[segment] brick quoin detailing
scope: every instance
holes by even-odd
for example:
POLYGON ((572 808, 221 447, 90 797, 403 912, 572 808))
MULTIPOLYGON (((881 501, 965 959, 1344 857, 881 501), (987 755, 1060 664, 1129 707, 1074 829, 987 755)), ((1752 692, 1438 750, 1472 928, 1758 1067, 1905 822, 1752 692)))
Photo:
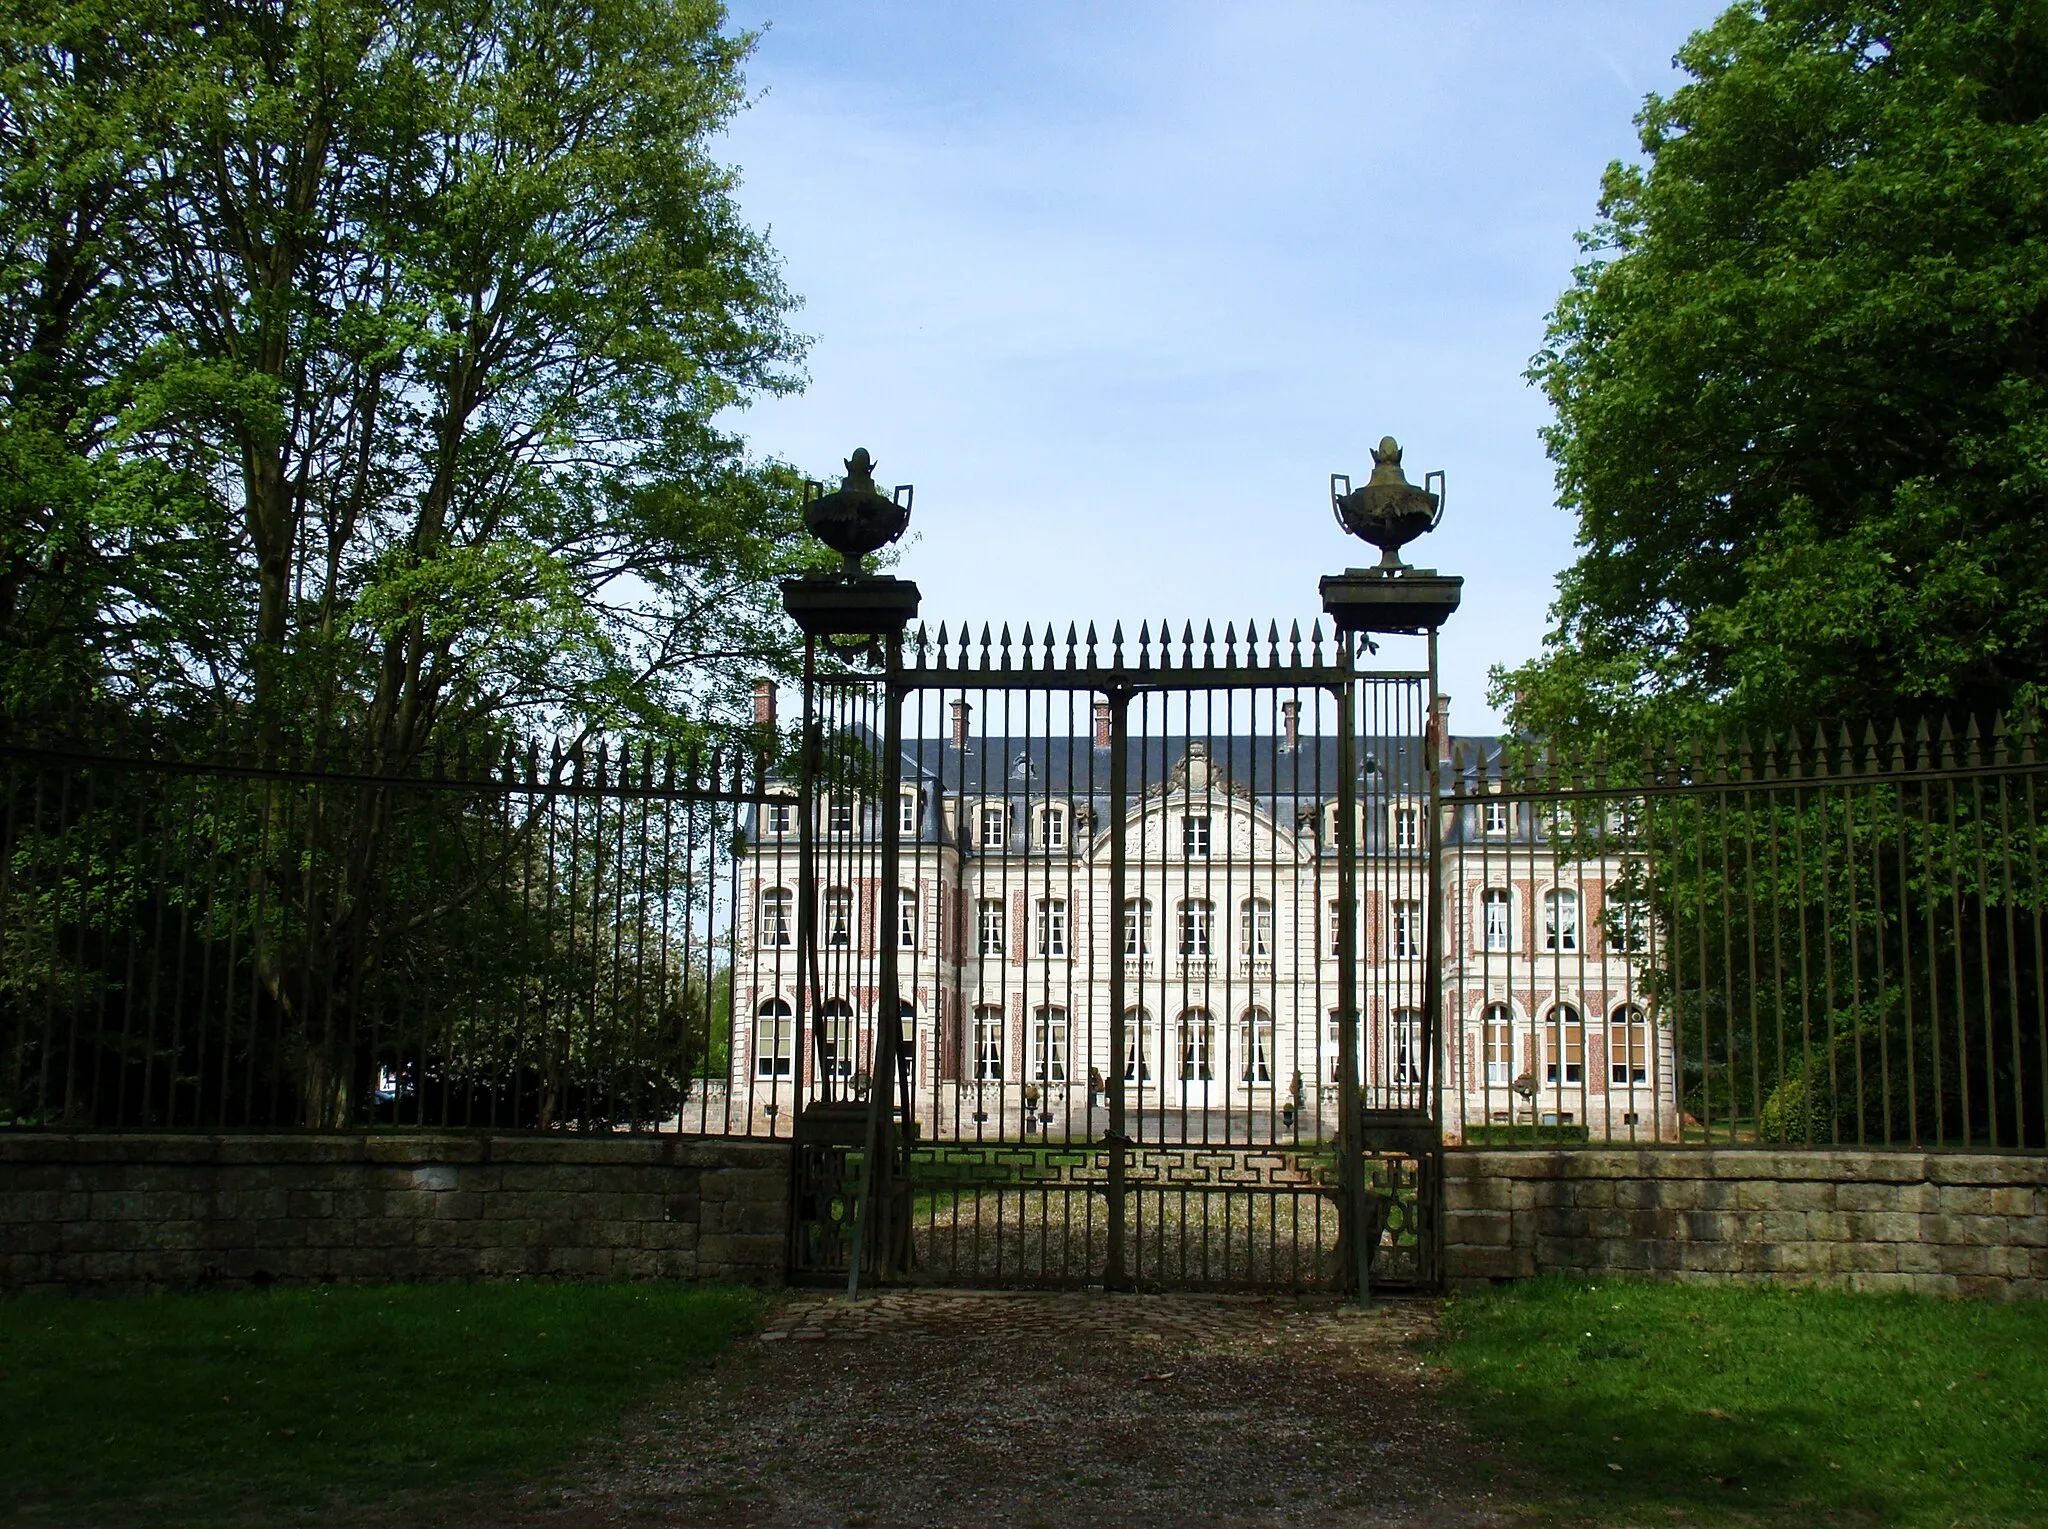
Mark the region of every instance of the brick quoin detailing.
POLYGON ((1450 1288, 1471 1288, 1552 1271, 1690 1280, 1782 1281, 1994 1299, 2048 1296, 2048 1156, 1845 1150, 1577 1150, 1569 1151, 1454 1151, 1446 1154, 1446 1277, 1450 1288))
POLYGON ((461 1280, 501 1277, 671 1278, 780 1284, 784 1271, 789 1155, 787 1145, 665 1137, 575 1139, 450 1133, 414 1135, 0 1135, 0 1291, 59 1287, 127 1291, 212 1284, 461 1280))

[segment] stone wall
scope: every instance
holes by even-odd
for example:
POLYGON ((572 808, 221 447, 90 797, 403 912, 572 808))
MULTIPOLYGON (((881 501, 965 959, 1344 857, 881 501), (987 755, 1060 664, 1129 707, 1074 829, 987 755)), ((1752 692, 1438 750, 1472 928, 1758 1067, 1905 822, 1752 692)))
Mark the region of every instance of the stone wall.
POLYGON ((509 1276, 696 1279, 778 1284, 784 1275, 789 1145, 657 1136, 593 1137, 477 1134, 61 1135, 0 1133, 0 1290, 64 1287, 127 1291, 221 1283, 478 1279, 509 1276))
POLYGON ((1446 1278, 1455 1289, 1556 1271, 1587 1274, 1615 1272, 1674 1279, 1779 1280, 1998 1299, 2048 1296, 2048 1157, 1846 1150, 1781 1151, 1652 1148, 1554 1151, 1457 1150, 1446 1153, 1446 1278))

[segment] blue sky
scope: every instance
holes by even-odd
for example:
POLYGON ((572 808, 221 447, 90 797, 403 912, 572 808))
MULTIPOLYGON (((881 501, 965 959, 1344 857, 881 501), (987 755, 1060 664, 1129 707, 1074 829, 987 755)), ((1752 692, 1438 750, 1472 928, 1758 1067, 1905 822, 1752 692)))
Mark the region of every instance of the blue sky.
MULTIPOLYGON (((1446 521, 1408 557, 1466 577, 1464 607, 1445 630, 1441 661, 1459 732, 1487 729, 1486 669, 1534 654, 1573 538, 1538 437, 1547 408, 1521 377, 1577 255, 1573 235, 1592 221, 1601 169, 1636 149, 1631 119, 1646 92, 1673 86, 1672 53, 1722 0, 1518 0, 1514 3, 851 3, 847 0, 734 0, 734 22, 767 29, 747 74, 757 101, 734 125, 724 151, 742 170, 741 207, 779 249, 812 346, 804 394, 757 405, 739 420, 754 449, 823 475, 859 444, 875 453, 883 481, 916 484, 916 510, 899 571, 921 583, 927 618, 995 623, 1290 620, 1318 613, 1317 578, 1378 555, 1336 529, 1327 506, 1328 473, 1365 474, 1382 433, 1401 439, 1410 475, 1448 471, 1446 521)), ((1419 644, 1394 640, 1387 662, 1420 663, 1419 644)))

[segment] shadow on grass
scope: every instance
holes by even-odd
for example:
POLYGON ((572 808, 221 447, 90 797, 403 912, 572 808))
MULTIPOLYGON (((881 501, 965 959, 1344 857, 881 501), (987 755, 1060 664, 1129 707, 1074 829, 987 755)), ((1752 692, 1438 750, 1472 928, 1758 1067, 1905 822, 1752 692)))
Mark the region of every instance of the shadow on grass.
POLYGON ((761 1298, 751 1291, 666 1285, 526 1284, 348 1287, 156 1296, 125 1300, 36 1298, 0 1300, 0 1522, 146 1525, 320 1521, 336 1503, 359 1508, 544 1477, 631 1406, 703 1365, 756 1320, 761 1298))
POLYGON ((2048 1522, 2048 1429, 2039 1377, 2048 1372, 2048 1307, 1994 1307, 1810 1290, 1547 1281, 1450 1303, 1442 1352, 1459 1374, 1459 1396, 1481 1433, 1497 1439, 1514 1481, 1557 1521, 1996 1525, 2048 1522))

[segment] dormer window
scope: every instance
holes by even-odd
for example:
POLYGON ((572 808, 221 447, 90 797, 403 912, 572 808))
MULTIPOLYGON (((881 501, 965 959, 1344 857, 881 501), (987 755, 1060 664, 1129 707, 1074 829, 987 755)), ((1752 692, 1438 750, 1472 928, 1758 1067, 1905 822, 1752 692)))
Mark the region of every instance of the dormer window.
POLYGON ((1039 809, 1039 846, 1046 851, 1063 851, 1068 847, 1068 829, 1067 808, 1063 805, 1047 805, 1039 809))
POLYGON ((1483 833, 1489 836, 1505 836, 1509 831, 1509 805, 1505 801, 1489 800, 1481 804, 1481 828, 1483 833))
POLYGON ((1396 850, 1414 850, 1420 847, 1421 812, 1419 807, 1413 804, 1403 803, 1392 806, 1392 829, 1393 845, 1396 850))
POLYGON ((771 835, 786 835, 794 829, 794 803, 787 800, 770 800, 765 807, 765 832, 771 835))
POLYGON ((915 788, 905 788, 899 797, 899 831, 900 835, 915 836, 919 830, 921 793, 915 788))
POLYGON ((1000 849, 1005 847, 1007 838, 1008 810, 1007 804, 1002 802, 985 802, 981 805, 979 819, 979 842, 983 849, 1000 849))
POLYGON ((1190 859, 1207 859, 1210 854, 1210 838, 1211 820, 1208 815, 1185 815, 1182 820, 1183 856, 1190 859))
POLYGON ((827 832, 834 835, 851 835, 854 831, 854 802, 852 796, 843 793, 831 795, 827 802, 827 832))

